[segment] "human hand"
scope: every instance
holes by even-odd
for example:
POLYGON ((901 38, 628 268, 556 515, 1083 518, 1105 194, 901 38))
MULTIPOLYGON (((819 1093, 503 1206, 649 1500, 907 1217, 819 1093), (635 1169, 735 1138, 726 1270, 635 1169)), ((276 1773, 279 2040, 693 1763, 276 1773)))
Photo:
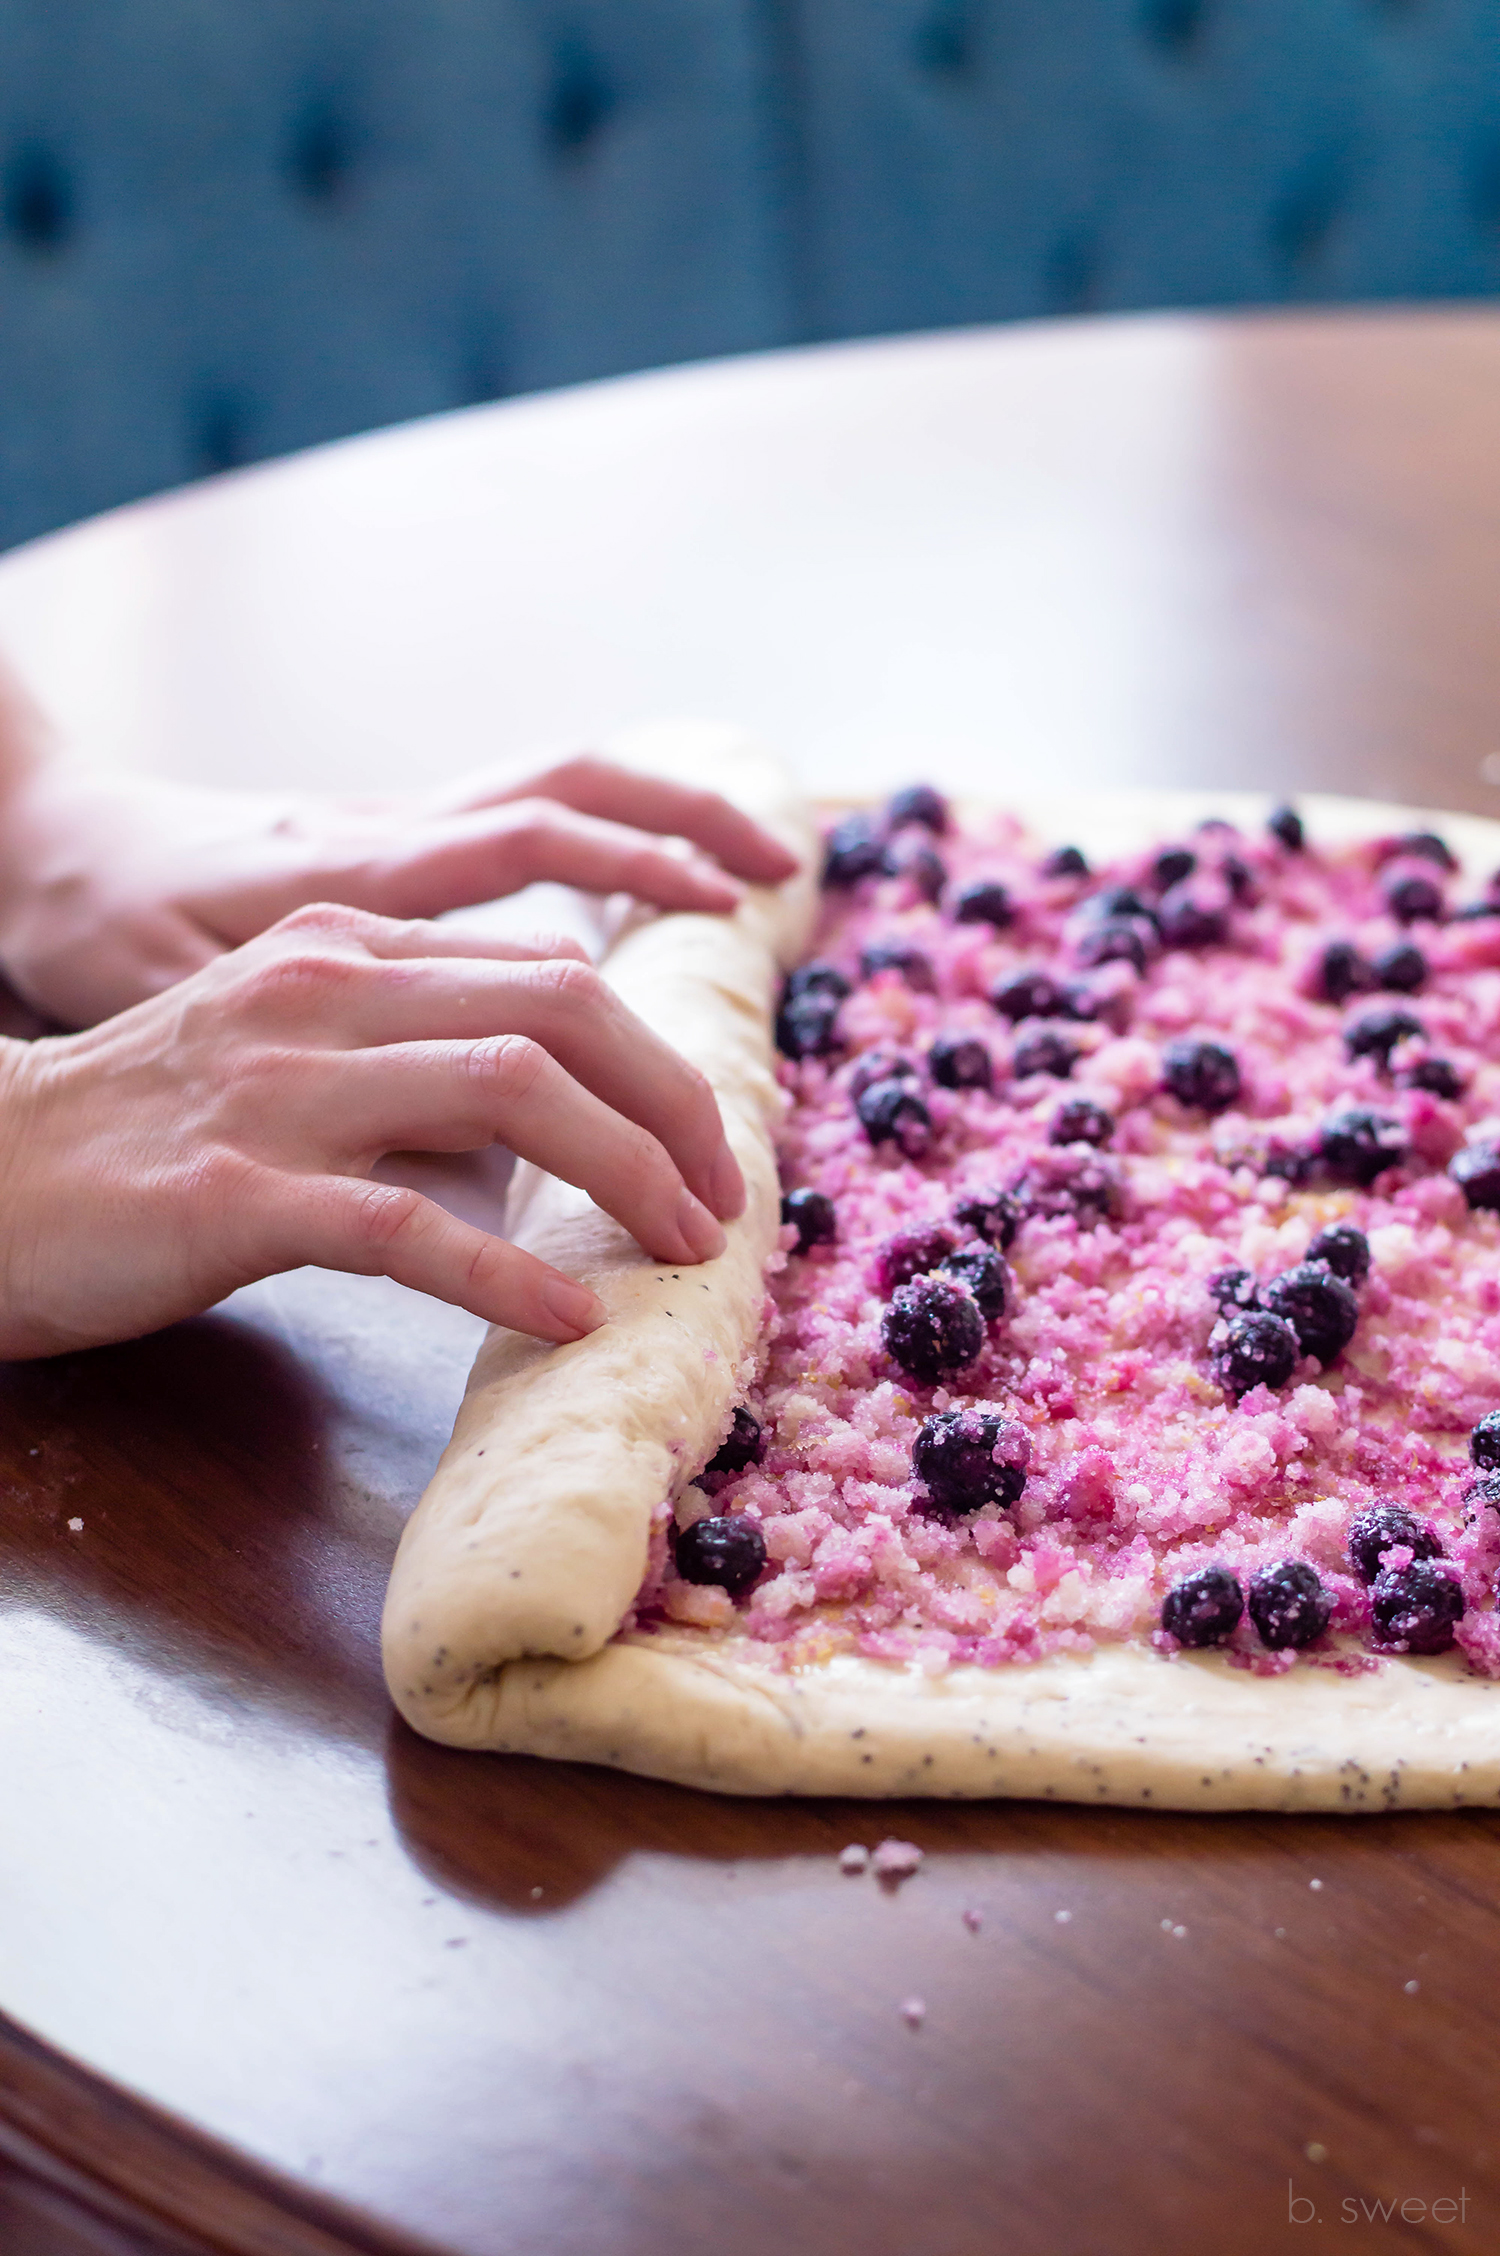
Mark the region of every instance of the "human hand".
POLYGON ((469 1151, 498 1142, 585 1190, 658 1260, 694 1264, 723 1249, 720 1221, 741 1211, 745 1190, 707 1081, 633 1015, 569 942, 550 952, 325 905, 302 909, 171 989, 82 1034, 0 1044, 0 1358, 33 1357, 137 1335, 206 1308, 243 1284, 306 1264, 389 1276, 482 1317, 555 1342, 579 1338, 605 1320, 594 1294, 526 1252, 458 1221, 415 1191, 370 1181, 370 1170, 389 1150, 469 1151))
POLYGON ((95 774, 38 756, 0 794, 0 970, 29 1004, 60 1025, 85 1026, 165 989, 309 901, 337 901, 389 917, 424 917, 500 896, 545 877, 598 893, 625 891, 667 910, 728 911, 742 898, 741 880, 777 883, 793 873, 797 860, 779 841, 718 794, 656 779, 599 759, 576 758, 526 774, 468 776, 446 790, 369 798, 209 791, 136 777, 95 774))

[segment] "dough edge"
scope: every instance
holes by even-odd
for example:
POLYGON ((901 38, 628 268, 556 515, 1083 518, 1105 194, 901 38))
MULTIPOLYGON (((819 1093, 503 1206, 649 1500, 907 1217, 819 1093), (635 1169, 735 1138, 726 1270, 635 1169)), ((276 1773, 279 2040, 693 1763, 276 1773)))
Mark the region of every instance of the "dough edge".
MULTIPOLYGON (((1216 1654, 1164 1656, 1136 1645, 1101 1645, 1091 1653, 988 1671, 965 1665, 938 1677, 848 1654, 806 1669, 780 1670, 747 1640, 675 1629, 618 1638, 585 1660, 515 1658, 470 1687, 461 1708, 407 1719, 452 1746, 605 1765, 699 1789, 742 1795, 1049 1799, 1185 1810, 1367 1811, 1500 1805, 1500 1681, 1481 1678, 1456 1654, 1432 1660, 1394 1659, 1355 1674, 1301 1663, 1289 1674, 1260 1677, 1216 1654)), ((1041 838, 1069 838, 1100 860, 1212 815, 1258 824, 1273 802, 1267 793, 1144 790, 1060 796, 1008 792, 1004 805, 1041 838)), ((1331 845, 1387 831, 1441 828, 1471 876, 1500 862, 1500 821, 1385 802, 1303 793, 1296 800, 1313 837, 1331 845)))

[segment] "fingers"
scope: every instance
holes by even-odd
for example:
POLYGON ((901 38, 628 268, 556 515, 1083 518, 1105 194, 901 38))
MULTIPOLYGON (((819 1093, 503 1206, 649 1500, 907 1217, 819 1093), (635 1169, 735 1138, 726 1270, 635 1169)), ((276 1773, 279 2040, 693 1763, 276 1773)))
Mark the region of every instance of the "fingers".
POLYGON ((339 1176, 300 1181, 279 1178, 271 1224, 270 1260, 279 1268, 310 1264, 362 1274, 382 1274, 485 1319, 559 1344, 581 1338, 607 1320, 606 1311, 591 1291, 521 1249, 454 1219, 417 1192, 339 1176))
POLYGON ((307 1102, 322 1127, 326 1148, 344 1151, 352 1168, 364 1168, 390 1149, 455 1151, 479 1148, 496 1141, 585 1191, 659 1260, 693 1265, 724 1250, 724 1233, 714 1216, 686 1185, 662 1143, 572 1079, 540 1045, 517 1035, 479 1043, 415 1043, 330 1056, 308 1088, 307 1102))
POLYGON ((427 916, 511 892, 540 879, 554 880, 597 894, 625 892, 665 909, 720 913, 733 910, 744 896, 738 882, 704 856, 672 847, 644 831, 601 820, 545 799, 526 799, 425 824, 378 865, 366 859, 360 869, 323 872, 329 893, 392 916, 427 916))
POLYGON ((449 805, 474 808, 499 804, 519 797, 551 799, 586 815, 646 831, 687 838, 736 875, 760 883, 779 883, 795 873, 798 859, 768 831, 719 793, 670 782, 592 756, 579 756, 507 787, 502 779, 469 778, 456 783, 449 805))

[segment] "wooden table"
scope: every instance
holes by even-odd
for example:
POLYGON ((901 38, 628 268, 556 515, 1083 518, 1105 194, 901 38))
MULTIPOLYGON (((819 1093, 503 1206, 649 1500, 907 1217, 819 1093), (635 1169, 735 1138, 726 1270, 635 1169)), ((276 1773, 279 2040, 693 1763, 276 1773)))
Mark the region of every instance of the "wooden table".
MULTIPOLYGON (((0 1724, 0 2246, 17 2256, 438 2249, 448 2256, 1134 2256, 1245 2256, 1305 2238, 1360 2248, 1493 2249, 1500 2231, 1492 1998, 1500 1972, 1500 1822, 1482 1814, 1328 1820, 1206 1819, 1039 1807, 732 1803, 608 1774, 439 1751, 392 1720, 377 1671, 375 1624, 395 1535, 447 1432, 476 1327, 387 1285, 301 1272, 153 1340, 3 1372, 0 1724), (895 1896, 838 1873, 837 1849, 891 1830, 921 1842, 927 1867, 895 1896)), ((1439 313, 1298 320, 1119 322, 846 349, 623 383, 376 437, 101 521, 0 565, 0 636, 96 753, 214 779, 399 777, 672 707, 738 714, 784 741, 824 789, 925 772, 993 787, 1045 760, 1052 781, 1320 785, 1486 809, 1500 801, 1500 318, 1439 313)))

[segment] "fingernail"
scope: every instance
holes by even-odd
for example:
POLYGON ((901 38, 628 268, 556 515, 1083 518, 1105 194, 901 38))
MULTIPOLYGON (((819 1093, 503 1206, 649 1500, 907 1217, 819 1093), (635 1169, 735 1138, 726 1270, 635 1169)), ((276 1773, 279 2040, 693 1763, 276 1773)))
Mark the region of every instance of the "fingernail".
POLYGON ((719 1223, 704 1205, 685 1188, 679 1199, 676 1216, 677 1226, 683 1238, 698 1259, 710 1259, 722 1252, 727 1242, 724 1232, 719 1223))
POLYGON ((736 1217, 743 1211, 745 1203, 745 1188, 742 1173, 732 1152, 726 1145, 714 1161, 709 1178, 713 1210, 723 1220, 736 1217))
POLYGON ((607 1321, 607 1312, 594 1293, 584 1286, 557 1274, 548 1276, 541 1285, 540 1296, 547 1313, 558 1323, 579 1336, 591 1333, 607 1321))

